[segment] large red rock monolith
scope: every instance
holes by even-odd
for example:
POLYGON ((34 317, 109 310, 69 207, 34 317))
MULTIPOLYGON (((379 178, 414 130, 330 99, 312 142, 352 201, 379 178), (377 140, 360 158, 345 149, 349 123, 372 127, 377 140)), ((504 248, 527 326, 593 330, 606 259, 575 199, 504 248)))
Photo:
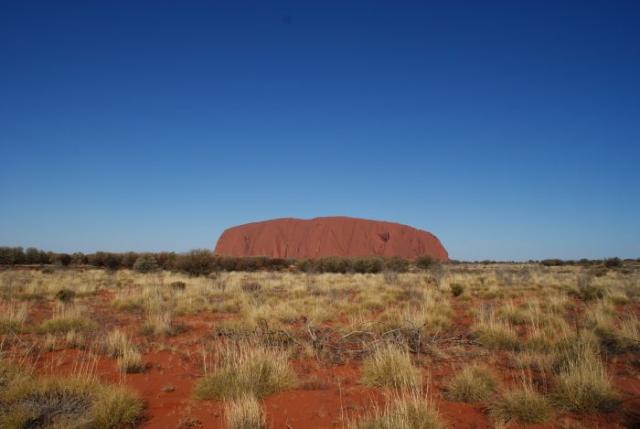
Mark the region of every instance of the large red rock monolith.
POLYGON ((345 217, 320 217, 307 220, 291 218, 276 219, 239 225, 225 230, 220 237, 214 251, 216 255, 237 257, 264 256, 274 258, 311 259, 330 256, 351 257, 367 257, 371 256, 390 257, 402 257, 408 259, 415 259, 421 256, 427 256, 440 261, 448 261, 448 254, 437 237, 426 231, 396 223, 345 217))

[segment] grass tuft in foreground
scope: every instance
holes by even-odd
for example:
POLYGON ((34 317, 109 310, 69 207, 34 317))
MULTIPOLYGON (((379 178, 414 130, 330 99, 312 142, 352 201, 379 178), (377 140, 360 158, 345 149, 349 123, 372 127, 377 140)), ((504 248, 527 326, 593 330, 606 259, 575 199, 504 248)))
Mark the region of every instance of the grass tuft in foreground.
POLYGON ((473 332, 480 344, 490 349, 519 350, 521 347, 516 330, 508 323, 498 319, 492 312, 480 312, 477 320, 473 328, 473 332))
POLYGON ((79 332, 94 331, 97 327, 95 322, 84 316, 84 312, 82 308, 75 305, 60 304, 54 313, 51 319, 46 320, 37 328, 37 332, 41 334, 65 334, 72 331, 79 332))
POLYGON ((130 373, 140 372, 144 369, 142 360, 142 356, 135 345, 131 343, 126 334, 116 328, 108 334, 105 343, 105 350, 108 355, 116 358, 119 369, 123 372, 130 373))
POLYGON ((4 335, 12 333, 18 333, 22 331, 27 317, 28 311, 27 305, 24 303, 19 304, 14 302, 10 302, 0 306, 0 335, 4 335))
POLYGON ((466 367, 456 376, 449 383, 446 390, 445 396, 448 400, 463 402, 476 402, 488 400, 495 392, 497 387, 497 383, 493 375, 489 369, 475 365, 466 367))
POLYGON ((363 417, 358 420, 350 422, 348 426, 349 429, 439 429, 444 427, 437 411, 429 401, 416 391, 408 395, 399 397, 387 404, 383 410, 375 409, 371 415, 363 417))
POLYGON ((384 387, 400 389, 404 390, 418 388, 421 384, 421 375, 419 370, 413 366, 409 353, 403 348, 397 345, 387 344, 376 349, 373 354, 363 362, 362 375, 362 382, 367 385, 377 387, 384 387))
POLYGON ((77 427, 86 427, 98 429, 115 429, 133 426, 142 414, 143 404, 137 397, 124 388, 102 384, 91 378, 69 378, 55 377, 38 379, 26 372, 18 370, 3 363, 0 369, 2 389, 0 393, 0 428, 11 428, 52 427, 56 428, 77 427))
POLYGON ((501 422, 505 422, 514 421, 521 424, 531 424, 542 423, 546 421, 550 418, 552 412, 552 408, 549 401, 542 395, 536 392, 529 382, 523 382, 522 387, 515 389, 505 391, 498 400, 491 405, 490 410, 495 419, 501 422))
POLYGON ((266 427, 266 420, 264 414, 258 401, 255 397, 248 395, 237 398, 227 403, 224 408, 225 412, 225 419, 228 429, 261 429, 266 427))
POLYGON ((199 399, 233 399, 242 397, 246 395, 253 395, 258 398, 292 387, 296 380, 295 374, 288 364, 288 355, 284 352, 265 348, 247 343, 242 343, 235 346, 230 346, 223 350, 219 367, 215 369, 213 373, 206 375, 195 385, 194 396, 199 399))
POLYGON ((619 396, 613 387, 600 356, 588 348, 584 348, 580 354, 565 357, 563 364, 559 371, 557 385, 553 396, 556 403, 560 408, 582 413, 607 412, 615 410, 620 404, 619 396))

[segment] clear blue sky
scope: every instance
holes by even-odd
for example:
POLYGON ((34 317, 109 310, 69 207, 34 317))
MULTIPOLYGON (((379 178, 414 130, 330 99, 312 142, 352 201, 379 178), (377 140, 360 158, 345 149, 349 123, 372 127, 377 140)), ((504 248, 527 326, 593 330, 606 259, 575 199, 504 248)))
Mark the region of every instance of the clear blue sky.
POLYGON ((484 259, 640 257, 640 1, 375 2, 325 1, 268 2, 1 1, 0 11, 0 245, 34 246, 55 251, 185 250, 213 246, 224 227, 267 218, 342 215, 397 221, 426 229, 438 235, 454 259, 484 259))

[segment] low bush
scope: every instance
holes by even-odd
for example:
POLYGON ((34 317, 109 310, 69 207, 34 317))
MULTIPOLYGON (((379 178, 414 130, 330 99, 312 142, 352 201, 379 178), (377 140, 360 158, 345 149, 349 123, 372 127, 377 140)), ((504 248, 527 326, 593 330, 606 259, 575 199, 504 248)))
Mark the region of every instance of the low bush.
POLYGON ((387 270, 400 273, 408 271, 410 266, 410 262, 404 258, 398 257, 392 257, 384 260, 384 268, 387 270))
POLYGON ((605 259, 604 263, 605 267, 610 268, 618 268, 623 266, 623 262, 620 258, 616 257, 611 258, 605 259))
POLYGON ((160 268, 155 258, 151 255, 140 255, 135 261, 132 267, 134 270, 140 273, 148 273, 158 271, 160 268))
POLYGON ((417 258, 415 263, 418 268, 425 270, 429 269, 432 265, 436 263, 436 261, 431 258, 427 256, 420 256, 422 257, 417 258))
POLYGON ((212 272, 216 268, 214 262, 214 257, 211 251, 204 249, 194 250, 187 253, 183 254, 177 256, 174 262, 174 267, 178 270, 193 276, 197 276, 206 275, 212 272))

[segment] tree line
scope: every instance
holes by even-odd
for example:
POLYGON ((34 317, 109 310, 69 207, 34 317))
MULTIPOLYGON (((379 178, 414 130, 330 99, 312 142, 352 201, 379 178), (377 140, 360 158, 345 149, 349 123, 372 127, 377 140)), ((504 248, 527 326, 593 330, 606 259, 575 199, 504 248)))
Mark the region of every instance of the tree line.
MULTIPOLYGON (((125 269, 132 269, 142 272, 161 270, 181 271, 193 275, 204 275, 220 271, 270 271, 293 270, 305 272, 327 273, 376 273, 385 271, 402 272, 418 269, 428 269, 439 263, 428 257, 421 257, 414 261, 396 257, 389 258, 373 257, 349 258, 338 257, 298 260, 262 257, 228 257, 216 255, 208 249, 199 249, 184 253, 168 252, 143 253, 135 252, 114 253, 100 251, 88 254, 77 252, 71 254, 45 251, 31 247, 26 249, 19 247, 0 247, 0 265, 6 266, 19 265, 89 266, 112 270, 125 269)), ((621 267, 624 261, 618 258, 609 258, 604 260, 592 260, 584 259, 577 261, 550 259, 528 262, 549 266, 576 265, 590 266, 595 265, 604 265, 609 268, 621 267)), ((478 261, 479 264, 498 263, 495 261, 478 261)), ((460 261, 450 261, 452 265, 460 261)))

